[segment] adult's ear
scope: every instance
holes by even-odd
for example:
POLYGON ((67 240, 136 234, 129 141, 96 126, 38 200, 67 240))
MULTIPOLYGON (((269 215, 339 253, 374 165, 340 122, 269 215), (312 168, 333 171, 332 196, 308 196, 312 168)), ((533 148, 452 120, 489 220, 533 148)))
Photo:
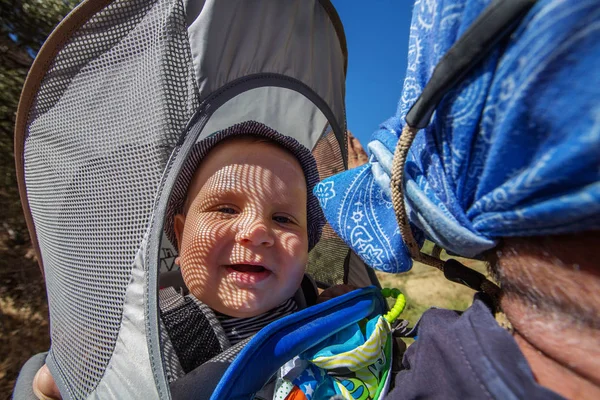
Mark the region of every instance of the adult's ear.
POLYGON ((177 248, 178 252, 180 252, 182 243, 183 232, 185 224, 185 215, 181 214, 177 214, 174 218, 174 225, 173 227, 177 242, 177 248))

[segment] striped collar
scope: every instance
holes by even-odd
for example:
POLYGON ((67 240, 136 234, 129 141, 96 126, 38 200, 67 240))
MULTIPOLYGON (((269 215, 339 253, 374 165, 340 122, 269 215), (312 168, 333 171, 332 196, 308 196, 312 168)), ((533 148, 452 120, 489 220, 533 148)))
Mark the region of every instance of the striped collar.
POLYGON ((246 318, 238 318, 215 312, 215 314, 225 333, 229 341, 233 345, 247 338, 252 336, 269 324, 298 310, 298 306, 292 297, 275 308, 257 316, 246 318))

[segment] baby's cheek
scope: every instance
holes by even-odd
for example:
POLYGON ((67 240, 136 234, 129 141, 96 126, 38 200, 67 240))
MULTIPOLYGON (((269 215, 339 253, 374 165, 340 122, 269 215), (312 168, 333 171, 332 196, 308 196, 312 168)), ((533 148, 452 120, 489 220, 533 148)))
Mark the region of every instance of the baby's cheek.
POLYGON ((182 256, 182 261, 180 267, 185 285, 191 292, 195 288, 201 287, 203 282, 205 281, 205 278, 201 272, 196 266, 195 263, 191 262, 187 257, 182 256))
POLYGON ((180 267, 184 281, 187 287, 194 296, 200 299, 204 296, 205 288, 208 286, 210 279, 206 266, 207 262, 205 249, 195 240, 190 240, 185 247, 183 245, 180 258, 181 262, 180 267))
POLYGON ((181 255, 187 259, 191 263, 195 265, 202 265, 206 264, 206 261, 211 249, 214 245, 215 239, 213 234, 212 236, 206 227, 202 228, 197 228, 198 224, 191 224, 190 228, 186 225, 181 251, 181 255))
POLYGON ((292 234, 282 235, 282 244, 285 260, 284 262, 286 271, 285 276, 285 284, 287 295, 292 296, 301 284, 306 268, 308 260, 308 247, 307 240, 300 235, 292 234))
POLYGON ((308 258, 308 240, 305 235, 287 232, 280 235, 281 244, 283 251, 288 258, 292 258, 300 260, 305 262, 308 258))

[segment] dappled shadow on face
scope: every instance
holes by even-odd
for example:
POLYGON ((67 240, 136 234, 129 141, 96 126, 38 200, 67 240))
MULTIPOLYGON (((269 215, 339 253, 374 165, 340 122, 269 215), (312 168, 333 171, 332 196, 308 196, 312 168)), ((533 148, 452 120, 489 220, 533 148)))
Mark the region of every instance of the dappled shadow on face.
POLYGON ((249 317, 268 311, 294 295, 302 280, 308 256, 307 213, 307 196, 306 181, 301 167, 294 156, 272 143, 249 138, 243 138, 222 142, 210 152, 196 172, 189 187, 184 212, 176 216, 174 226, 180 252, 179 262, 184 280, 191 294, 218 312, 235 317, 249 317))

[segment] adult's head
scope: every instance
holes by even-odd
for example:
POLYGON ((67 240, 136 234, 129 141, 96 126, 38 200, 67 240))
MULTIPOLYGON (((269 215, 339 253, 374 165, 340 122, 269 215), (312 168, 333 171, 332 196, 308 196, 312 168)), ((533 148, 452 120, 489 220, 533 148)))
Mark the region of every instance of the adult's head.
MULTIPOLYGON (((600 313, 600 302, 597 296, 583 295, 598 289, 598 263, 582 261, 583 247, 596 248, 600 243, 597 232, 600 228, 600 76, 593 66, 600 62, 600 8, 596 1, 575 1, 541 0, 532 7, 509 38, 503 41, 440 102, 430 124, 418 133, 410 149, 404 169, 404 199, 410 220, 419 241, 425 236, 452 253, 468 257, 491 257, 504 294, 502 305, 519 338, 524 328, 528 333, 527 343, 542 353, 524 351, 537 376, 536 366, 564 366, 565 376, 579 376, 592 388, 600 386, 600 359, 593 349, 599 347, 597 330, 600 313), (579 365, 567 346, 559 346, 560 335, 575 339, 570 343, 579 349, 579 365), (530 356, 535 353, 548 355, 546 362, 539 364, 530 356), (568 293, 555 283, 571 282, 568 293)), ((401 272, 411 267, 410 256, 397 227, 389 189, 393 154, 408 112, 428 82, 435 67, 449 49, 481 13, 488 2, 455 1, 451 8, 444 2, 419 2, 415 3, 409 48, 408 68, 403 91, 396 116, 383 124, 369 145, 372 157, 369 164, 320 183, 315 191, 333 228, 373 267, 390 272, 401 272)), ((540 382, 561 393, 570 394, 563 379, 546 379, 540 374, 540 382)))
POLYGON ((486 255, 492 272, 502 288, 501 307, 513 327, 515 338, 533 370, 537 381, 568 398, 596 398, 600 393, 600 338, 598 334, 600 327, 600 264, 597 259, 597 250, 600 245, 600 230, 564 235, 504 238, 496 249, 486 255))

